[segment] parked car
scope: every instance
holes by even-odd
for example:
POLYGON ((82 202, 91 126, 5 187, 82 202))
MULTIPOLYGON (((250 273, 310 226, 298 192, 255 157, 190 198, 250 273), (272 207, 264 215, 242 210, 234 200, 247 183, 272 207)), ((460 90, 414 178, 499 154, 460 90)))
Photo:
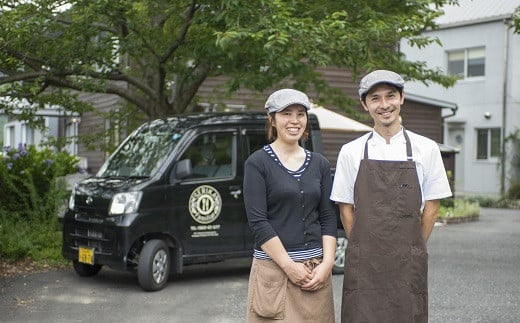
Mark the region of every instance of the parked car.
MULTIPOLYGON (((182 273, 184 266, 219 261, 232 258, 252 257, 254 239, 248 225, 242 194, 243 165, 249 154, 265 145, 265 113, 209 114, 205 113, 172 117, 152 121, 141 126, 130 135, 124 141, 107 160, 96 175, 78 182, 75 186, 70 197, 68 209, 63 218, 63 257, 72 260, 75 271, 81 276, 94 276, 105 265, 114 269, 137 271, 138 282, 144 290, 153 291, 162 289, 168 281, 169 275, 182 273)), ((311 150, 321 152, 321 135, 317 119, 310 114, 311 130, 310 139, 301 145, 311 150)), ((338 225, 339 238, 334 273, 343 273, 346 240, 342 227, 338 225)))

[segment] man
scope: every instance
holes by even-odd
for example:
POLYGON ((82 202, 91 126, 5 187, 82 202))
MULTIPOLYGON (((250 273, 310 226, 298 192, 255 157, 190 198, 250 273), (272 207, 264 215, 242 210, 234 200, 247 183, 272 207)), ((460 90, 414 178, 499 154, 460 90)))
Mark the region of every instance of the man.
POLYGON ((346 253, 346 265, 343 288, 342 307, 342 322, 428 322, 427 280, 428 262, 426 243, 433 229, 440 205, 440 200, 452 195, 438 146, 434 141, 404 129, 400 121, 400 111, 405 99, 404 80, 395 72, 384 70, 377 70, 367 75, 361 80, 359 89, 360 103, 373 119, 374 125, 373 131, 343 146, 339 153, 331 197, 339 206, 342 222, 349 241, 346 253))

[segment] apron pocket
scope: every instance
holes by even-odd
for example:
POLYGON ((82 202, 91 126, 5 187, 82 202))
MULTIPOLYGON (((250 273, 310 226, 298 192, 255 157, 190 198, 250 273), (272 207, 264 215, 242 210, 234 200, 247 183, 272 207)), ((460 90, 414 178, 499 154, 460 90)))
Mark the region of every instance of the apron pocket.
POLYGON ((288 279, 281 269, 259 266, 254 280, 251 307, 253 312, 262 317, 273 319, 284 319, 285 309, 285 303, 288 279))
POLYGON ((411 292, 421 294, 427 292, 427 283, 428 261, 428 254, 426 250, 418 246, 411 246, 410 276, 410 284, 411 292))

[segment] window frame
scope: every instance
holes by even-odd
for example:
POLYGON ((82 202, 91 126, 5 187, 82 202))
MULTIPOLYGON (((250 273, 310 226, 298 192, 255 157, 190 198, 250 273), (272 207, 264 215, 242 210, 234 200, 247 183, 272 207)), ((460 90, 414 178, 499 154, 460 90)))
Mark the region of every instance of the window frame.
POLYGON ((478 161, 499 161, 501 155, 502 135, 502 129, 499 127, 494 127, 490 128, 476 128, 476 135, 475 158, 478 161), (485 130, 485 142, 486 143, 481 142, 482 135, 485 130), (485 144, 485 148, 481 145, 485 144), (485 152, 480 150, 485 149, 485 152))
POLYGON ((478 46, 476 47, 472 47, 460 49, 448 50, 446 52, 446 71, 447 75, 452 76, 460 76, 464 80, 475 80, 484 79, 486 75, 486 46, 478 46), (450 60, 450 55, 454 55, 456 54, 463 55, 463 73, 452 73, 450 67, 451 63, 456 60, 450 60), (483 69, 482 75, 478 75, 472 76, 469 75, 471 69, 470 66, 481 66, 483 65, 482 69, 483 69), (477 51, 483 51, 482 57, 474 58, 470 58, 472 52, 476 52, 477 51), (470 65, 472 59, 483 59, 483 64, 477 65, 470 65))
POLYGON ((179 160, 186 159, 192 159, 192 169, 195 173, 197 168, 193 159, 186 156, 196 151, 202 142, 204 142, 209 138, 213 137, 214 143, 218 141, 223 142, 227 141, 229 138, 230 147, 230 151, 228 151, 230 164, 222 164, 219 163, 215 164, 215 171, 211 176, 197 177, 192 177, 182 180, 183 183, 190 183, 203 181, 203 182, 227 180, 235 178, 237 174, 237 131, 234 129, 220 129, 216 130, 204 131, 196 134, 185 147, 180 155, 179 160), (228 165, 230 168, 230 174, 223 174, 218 173, 219 167, 228 165), (219 137, 226 140, 218 139, 219 137))

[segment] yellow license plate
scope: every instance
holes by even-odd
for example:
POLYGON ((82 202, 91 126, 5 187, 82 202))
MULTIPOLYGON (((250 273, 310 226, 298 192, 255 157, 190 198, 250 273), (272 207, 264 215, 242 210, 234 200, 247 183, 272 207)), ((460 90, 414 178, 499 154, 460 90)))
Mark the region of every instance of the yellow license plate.
POLYGON ((92 248, 83 247, 79 247, 78 260, 79 262, 91 265, 94 265, 94 249, 92 248))

